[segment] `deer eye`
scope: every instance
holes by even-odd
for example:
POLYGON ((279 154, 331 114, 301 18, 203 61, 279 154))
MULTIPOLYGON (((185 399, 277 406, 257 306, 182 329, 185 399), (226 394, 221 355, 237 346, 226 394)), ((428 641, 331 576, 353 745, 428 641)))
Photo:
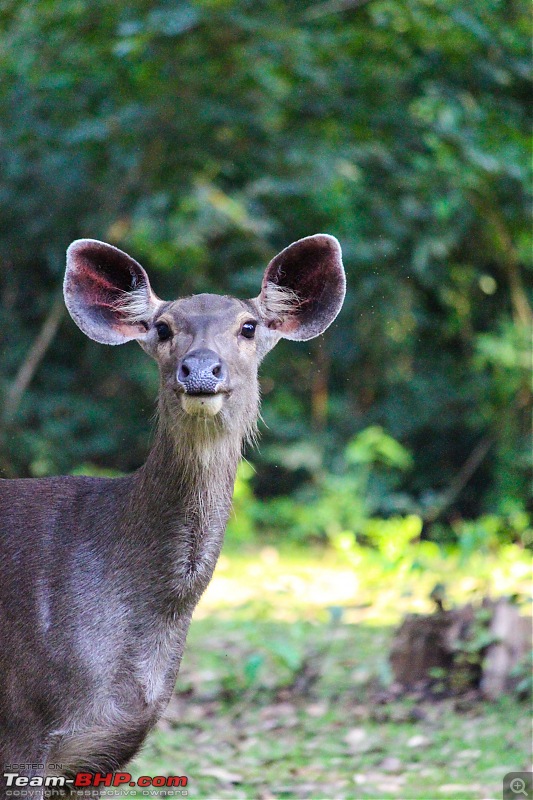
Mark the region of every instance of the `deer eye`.
POLYGON ((243 324, 240 332, 243 337, 249 339, 253 339, 255 335, 255 332, 257 324, 255 321, 248 321, 243 324))
POLYGON ((164 341, 168 340, 172 336, 172 332, 168 324, 164 322, 160 322, 155 325, 159 340, 164 341))

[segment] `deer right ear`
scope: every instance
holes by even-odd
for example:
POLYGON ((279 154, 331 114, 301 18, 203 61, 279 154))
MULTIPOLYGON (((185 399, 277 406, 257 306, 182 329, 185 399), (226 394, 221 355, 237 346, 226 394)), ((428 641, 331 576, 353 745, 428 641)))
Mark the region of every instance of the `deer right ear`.
POLYGON ((64 285, 64 297, 68 311, 81 330, 90 338, 101 343, 114 345, 145 338, 152 318, 161 302, 151 290, 147 273, 139 263, 118 248, 100 241, 89 239, 82 239, 72 242, 67 251, 67 264, 64 285))
POLYGON ((345 296, 346 284, 340 245, 335 237, 325 234, 317 234, 296 241, 277 255, 269 264, 264 275, 261 293, 257 299, 265 323, 270 330, 285 338, 303 341, 313 338, 323 333, 339 313, 345 296))

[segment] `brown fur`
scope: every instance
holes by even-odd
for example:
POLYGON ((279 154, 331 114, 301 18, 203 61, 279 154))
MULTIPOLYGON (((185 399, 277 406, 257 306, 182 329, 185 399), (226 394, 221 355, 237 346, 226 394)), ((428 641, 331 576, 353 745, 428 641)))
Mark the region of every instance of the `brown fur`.
MULTIPOLYGON (((339 244, 331 237, 320 235, 299 241, 282 252, 268 265, 260 297, 246 301, 206 294, 165 303, 153 293, 145 269, 119 249, 90 239, 76 242, 69 248, 64 297, 73 319, 87 335, 99 342, 118 344, 134 339, 158 362, 160 376, 158 419, 153 445, 144 466, 128 478, 113 479, 66 477, 0 482, 0 782, 4 764, 62 763, 61 774, 71 775, 80 769, 97 772, 120 769, 135 753, 168 704, 176 679, 192 612, 212 576, 220 550, 230 509, 235 474, 244 442, 254 439, 259 411, 258 366, 281 336, 304 339, 324 331, 338 312, 345 291, 339 244), (180 378, 187 360, 199 370, 192 389, 180 378), (253 339, 243 334, 252 321, 257 325, 253 339), (163 342, 159 332, 164 322, 168 335, 163 342)), ((28 777, 48 770, 27 769, 28 777)))

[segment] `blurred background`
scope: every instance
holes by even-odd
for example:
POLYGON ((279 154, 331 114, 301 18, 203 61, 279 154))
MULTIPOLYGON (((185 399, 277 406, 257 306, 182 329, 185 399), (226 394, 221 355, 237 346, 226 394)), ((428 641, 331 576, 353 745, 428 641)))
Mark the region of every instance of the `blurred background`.
MULTIPOLYGON (((349 284, 344 310, 324 337, 306 344, 281 342, 262 366, 262 440, 240 469, 226 553, 190 634, 199 652, 218 651, 206 664, 191 662, 176 698, 196 695, 196 712, 182 710, 157 733, 145 769, 159 768, 190 770, 190 794, 203 797, 388 796, 430 797, 447 785, 449 797, 484 797, 510 769, 525 768, 524 743, 511 734, 523 718, 524 680, 506 707, 476 705, 477 735, 493 729, 493 744, 465 744, 464 724, 454 722, 456 689, 441 685, 443 719, 402 715, 414 696, 379 695, 401 718, 370 713, 377 695, 397 686, 386 653, 402 613, 436 611, 505 594, 523 610, 530 579, 531 382, 530 19, 526 2, 495 0, 206 0, 146 2, 63 0, 0 2, 0 476, 7 477, 73 473, 117 475, 139 467, 149 446, 157 388, 157 367, 134 345, 108 349, 86 340, 64 311, 61 289, 66 247, 75 237, 101 238, 127 251, 146 267, 156 293, 165 299, 205 291, 255 297, 268 259, 295 239, 318 232, 334 234, 341 242, 349 284), (452 724, 446 738, 459 753, 470 752, 471 780, 448 774, 455 750, 436 766, 444 744, 424 727, 452 724), (274 730, 284 707, 289 719, 278 736, 279 753, 270 752, 260 732, 274 730), (421 779, 416 755, 435 746, 435 775, 421 779), (402 725, 411 726, 400 738, 416 743, 399 756, 375 744, 389 737, 393 751, 402 725), (209 748, 216 717, 224 738, 235 722, 235 744, 209 748), (241 753, 242 696, 251 715, 241 753), (275 789, 266 766, 278 758, 287 768, 279 767, 275 789)), ((484 628, 472 651, 479 667, 489 645, 484 628)))

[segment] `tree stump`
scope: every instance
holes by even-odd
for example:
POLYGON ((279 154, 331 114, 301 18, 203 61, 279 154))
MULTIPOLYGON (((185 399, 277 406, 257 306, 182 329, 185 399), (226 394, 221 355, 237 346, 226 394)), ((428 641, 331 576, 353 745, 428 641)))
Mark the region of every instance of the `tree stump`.
POLYGON ((517 607, 503 597, 495 602, 486 598, 478 608, 470 604, 457 609, 443 610, 441 605, 432 615, 410 615, 403 621, 395 635, 390 655, 390 660, 395 681, 404 690, 428 689, 437 686, 453 694, 477 688, 484 697, 493 699, 510 690, 516 682, 513 671, 531 649, 531 619, 521 616, 517 607))
POLYGON ((532 622, 531 618, 521 616, 516 607, 503 598, 493 604, 493 611, 489 629, 494 641, 487 647, 484 658, 480 688, 483 695, 490 699, 494 699, 513 688, 513 670, 532 649, 532 622))

